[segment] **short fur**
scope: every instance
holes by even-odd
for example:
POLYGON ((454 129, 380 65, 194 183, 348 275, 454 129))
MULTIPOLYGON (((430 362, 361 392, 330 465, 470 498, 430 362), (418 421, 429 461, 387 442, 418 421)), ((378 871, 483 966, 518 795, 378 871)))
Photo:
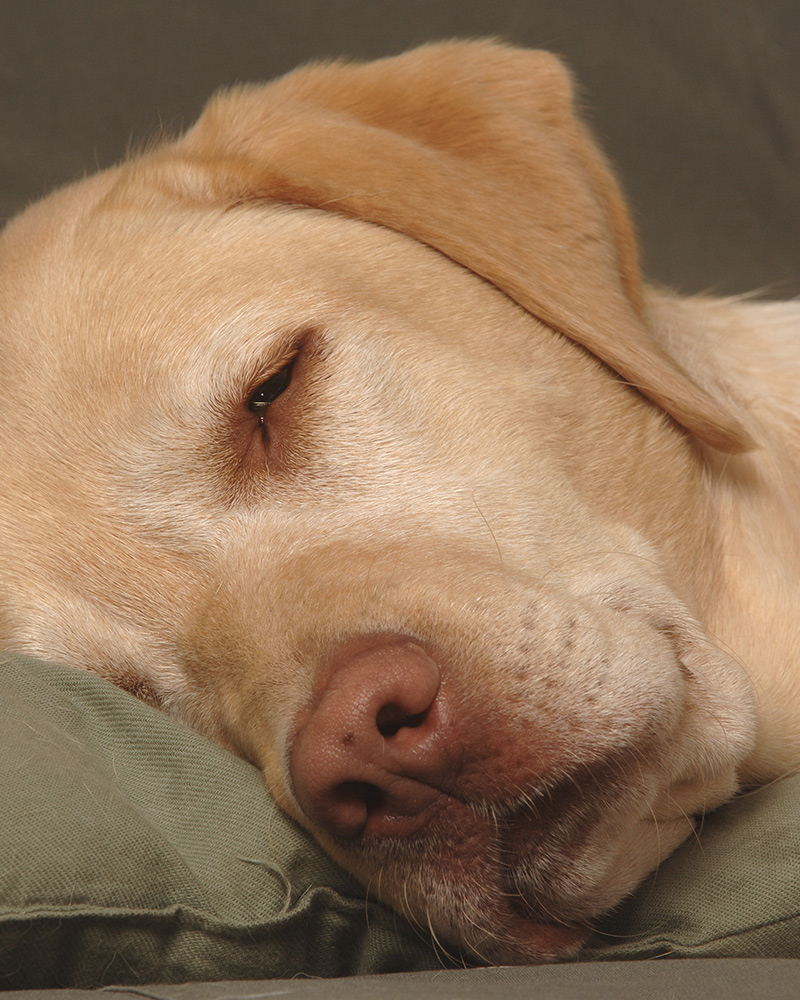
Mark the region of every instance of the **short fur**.
POLYGON ((186 135, 49 197, 10 224, 0 238, 0 524, 0 638, 7 647, 88 667, 192 724, 259 765, 279 802, 376 893, 451 943, 493 961, 532 961, 573 954, 596 916, 625 895, 693 829, 693 818, 731 797, 742 784, 768 781, 797 766, 800 755, 799 671, 800 309, 797 305, 679 298, 642 284, 631 226, 614 178, 573 109, 570 78, 555 57, 486 42, 435 45, 372 64, 311 66, 271 84, 221 93, 186 135), (327 669, 352 644, 388 636, 410 638, 436 663, 455 713, 449 740, 458 748, 458 768, 420 831, 407 838, 339 838, 305 815, 291 782, 291 750, 327 669), (254 387, 296 355, 291 384, 260 421, 247 405, 254 387))

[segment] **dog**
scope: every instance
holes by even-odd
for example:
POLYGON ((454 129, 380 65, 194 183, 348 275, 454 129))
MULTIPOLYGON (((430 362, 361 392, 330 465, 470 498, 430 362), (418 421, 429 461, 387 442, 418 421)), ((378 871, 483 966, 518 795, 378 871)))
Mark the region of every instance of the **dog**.
POLYGON ((376 62, 309 65, 267 86, 244 86, 215 96, 192 129, 42 200, 9 224, 0 239, 1 435, 0 639, 5 647, 90 669, 205 733, 261 768, 276 800, 374 894, 462 953, 487 962, 536 962, 574 956, 594 923, 693 831, 697 819, 745 787, 777 778, 800 761, 799 636, 800 306, 677 296, 643 283, 629 214, 608 165, 576 113, 571 78, 557 57, 489 41, 439 43, 376 62))

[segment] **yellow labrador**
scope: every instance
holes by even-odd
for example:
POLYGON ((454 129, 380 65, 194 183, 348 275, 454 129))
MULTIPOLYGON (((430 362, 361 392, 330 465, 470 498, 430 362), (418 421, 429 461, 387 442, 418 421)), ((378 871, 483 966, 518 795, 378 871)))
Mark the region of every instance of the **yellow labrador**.
POLYGON ((261 767, 277 800, 374 893, 449 940, 490 961, 535 961, 574 954, 595 917, 625 895, 692 830, 693 820, 747 783, 771 779, 800 760, 798 674, 800 309, 795 305, 679 299, 643 286, 627 212, 605 162, 572 110, 570 79, 555 57, 489 43, 446 43, 371 64, 307 67, 272 84, 217 95, 188 134, 45 199, 7 227, 0 245, 1 640, 8 647, 88 667, 195 726, 261 767))

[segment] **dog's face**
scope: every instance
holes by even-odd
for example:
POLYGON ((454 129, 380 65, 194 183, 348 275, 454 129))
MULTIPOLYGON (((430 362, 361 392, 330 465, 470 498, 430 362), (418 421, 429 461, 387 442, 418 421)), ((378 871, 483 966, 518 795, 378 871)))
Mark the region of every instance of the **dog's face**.
MULTIPOLYGON (((594 916, 615 903, 692 830, 692 816, 728 797, 736 787, 736 766, 751 742, 749 695, 739 669, 713 645, 687 609, 694 580, 673 548, 705 543, 689 505, 699 486, 688 472, 665 500, 660 471, 690 446, 654 404, 627 388, 597 358, 533 314, 498 280, 487 281, 448 247, 427 247, 392 216, 385 226, 317 208, 275 203, 326 199, 241 191, 243 165, 221 165, 218 145, 199 167, 179 144, 60 193, 11 225, 3 240, 0 301, 3 477, 0 629, 8 645, 90 667, 215 737, 262 768, 277 800, 375 893, 458 946, 495 961, 535 960, 574 952, 594 916)), ((614 313, 618 288, 596 295, 602 322, 614 313)), ((658 356, 642 378, 658 393, 658 356)))

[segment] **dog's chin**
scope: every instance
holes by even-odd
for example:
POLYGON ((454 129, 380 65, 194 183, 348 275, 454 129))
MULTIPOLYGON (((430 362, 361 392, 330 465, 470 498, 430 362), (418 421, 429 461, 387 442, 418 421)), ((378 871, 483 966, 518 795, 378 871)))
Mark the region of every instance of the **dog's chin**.
POLYGON ((690 815, 658 820, 653 818, 649 794, 640 789, 625 788, 593 794, 568 782, 503 815, 501 807, 487 814, 445 795, 423 831, 400 839, 363 836, 356 844, 322 837, 329 851, 367 885, 368 892, 406 916, 455 960, 497 964, 516 964, 550 962, 575 957, 591 932, 594 921, 632 891, 666 854, 671 853, 695 828, 690 815))

